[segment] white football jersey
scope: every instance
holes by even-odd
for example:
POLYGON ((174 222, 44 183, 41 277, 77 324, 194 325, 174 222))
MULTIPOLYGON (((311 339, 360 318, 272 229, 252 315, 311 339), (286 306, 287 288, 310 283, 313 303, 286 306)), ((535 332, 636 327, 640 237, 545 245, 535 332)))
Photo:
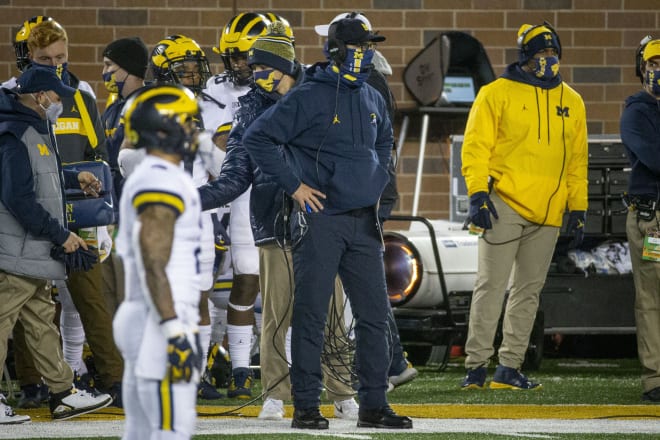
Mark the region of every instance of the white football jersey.
POLYGON ((201 220, 201 204, 198 192, 190 176, 181 166, 173 164, 155 156, 147 155, 125 182, 120 205, 120 225, 117 240, 117 250, 124 263, 126 296, 127 301, 145 301, 151 305, 151 300, 147 287, 145 273, 139 245, 140 222, 139 217, 141 210, 150 205, 156 204, 171 207, 178 215, 175 225, 172 249, 166 272, 172 291, 174 301, 197 307, 200 295, 200 278, 198 257, 200 253, 202 231, 201 220))
POLYGON ((233 118, 239 107, 238 98, 248 92, 251 86, 247 85, 243 86, 236 85, 231 81, 229 75, 225 73, 221 73, 212 77, 209 79, 203 92, 207 97, 200 101, 205 129, 213 132, 217 132, 219 128, 223 131, 229 132, 233 118))

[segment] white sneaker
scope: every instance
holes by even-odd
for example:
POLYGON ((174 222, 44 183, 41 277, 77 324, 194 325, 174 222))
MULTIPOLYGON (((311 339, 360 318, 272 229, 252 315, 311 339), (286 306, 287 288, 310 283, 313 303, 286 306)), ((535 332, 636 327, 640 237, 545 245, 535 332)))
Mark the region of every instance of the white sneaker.
POLYGON ((7 424, 19 424, 23 423, 30 422, 31 418, 28 416, 15 414, 11 406, 8 405, 6 400, 3 394, 0 394, 0 425, 7 424))
POLYGON ((347 400, 337 401, 334 402, 334 417, 338 418, 350 420, 357 420, 359 415, 359 407, 356 401, 352 398, 347 400))
POLYGON ((98 409, 104 408, 112 403, 112 397, 108 394, 92 394, 89 392, 72 388, 65 397, 57 398, 51 395, 50 406, 52 417, 57 420, 62 420, 67 419, 84 414, 92 412, 98 409))
POLYGON ((264 420, 279 420, 283 419, 284 415, 283 401, 271 398, 267 398, 264 403, 260 412, 257 418, 264 420))
POLYGON ((407 368, 403 372, 398 375, 394 376, 390 376, 389 379, 388 392, 392 391, 396 387, 403 385, 411 381, 418 375, 418 371, 409 362, 407 368))

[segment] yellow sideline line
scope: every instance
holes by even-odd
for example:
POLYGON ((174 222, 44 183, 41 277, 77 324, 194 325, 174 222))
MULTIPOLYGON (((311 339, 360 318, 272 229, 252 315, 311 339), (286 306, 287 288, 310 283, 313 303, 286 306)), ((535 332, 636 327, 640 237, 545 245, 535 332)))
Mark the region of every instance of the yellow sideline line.
MULTIPOLYGON (((461 419, 600 419, 604 418, 619 419, 653 419, 660 418, 660 405, 511 405, 461 404, 392 404, 393 409, 401 414, 416 418, 461 419)), ((85 415, 72 419, 72 421, 107 420, 115 420, 123 418, 123 410, 116 408, 105 408, 97 412, 85 415)), ((214 417, 233 408, 229 406, 198 405, 197 410, 201 417, 214 417)), ((30 415, 33 421, 38 422, 52 421, 48 408, 40 408, 31 410, 21 410, 21 414, 30 415)), ((250 405, 235 412, 244 417, 256 417, 261 409, 261 405, 250 405)), ((321 405, 321 412, 327 417, 333 417, 333 405, 321 405)), ((285 405, 285 417, 292 417, 293 413, 292 405, 285 405)))

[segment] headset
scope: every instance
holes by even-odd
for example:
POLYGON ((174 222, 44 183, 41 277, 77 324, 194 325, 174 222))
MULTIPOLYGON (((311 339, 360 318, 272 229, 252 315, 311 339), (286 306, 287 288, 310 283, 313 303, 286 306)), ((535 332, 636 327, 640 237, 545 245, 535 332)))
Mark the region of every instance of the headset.
MULTIPOLYGON (((338 65, 342 64, 345 61, 347 53, 346 46, 345 42, 336 38, 336 30, 338 21, 331 24, 328 30, 328 52, 332 61, 333 61, 338 65)), ((344 19, 355 19, 360 13, 353 10, 348 16, 341 18, 344 19)))
POLYGON ((524 52, 528 52, 530 48, 528 44, 523 44, 527 35, 532 31, 541 27, 545 27, 549 29, 556 39, 559 47, 557 49, 558 54, 558 58, 561 59, 562 49, 561 41, 557 32, 549 22, 544 20, 542 24, 532 26, 526 30, 519 36, 517 40, 517 44, 519 49, 524 52))
POLYGON ((635 72, 637 77, 639 77, 643 85, 644 83, 644 75, 642 71, 642 67, 644 63, 643 58, 643 53, 647 45, 654 38, 650 35, 646 35, 640 42, 640 44, 636 51, 635 64, 636 70, 635 72))

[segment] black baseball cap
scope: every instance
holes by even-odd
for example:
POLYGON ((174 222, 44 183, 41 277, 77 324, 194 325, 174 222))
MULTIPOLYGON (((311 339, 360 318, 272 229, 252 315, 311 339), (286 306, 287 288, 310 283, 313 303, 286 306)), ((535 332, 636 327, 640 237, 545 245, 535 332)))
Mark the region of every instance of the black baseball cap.
POLYGON ((354 18, 348 18, 337 21, 331 25, 328 31, 328 37, 331 38, 342 41, 347 44, 361 44, 369 42, 380 42, 385 40, 386 38, 371 31, 362 20, 354 18))
POLYGON ((31 66, 21 74, 17 80, 17 84, 16 91, 20 94, 34 93, 38 92, 51 90, 57 93, 61 97, 73 97, 77 89, 68 86, 63 83, 54 70, 48 68, 31 66))

